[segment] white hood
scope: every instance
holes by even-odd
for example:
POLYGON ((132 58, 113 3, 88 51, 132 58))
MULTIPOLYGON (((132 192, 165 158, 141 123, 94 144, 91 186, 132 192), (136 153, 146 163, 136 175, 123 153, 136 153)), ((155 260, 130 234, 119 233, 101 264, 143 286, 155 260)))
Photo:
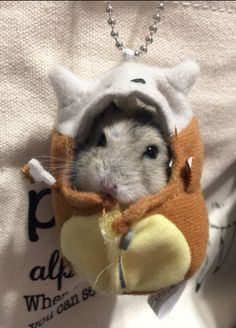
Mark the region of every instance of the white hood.
POLYGON ((161 124, 165 124, 169 134, 173 134, 176 129, 179 132, 186 127, 192 118, 193 114, 189 103, 187 99, 187 95, 191 87, 194 83, 199 72, 199 66, 194 62, 189 60, 179 64, 173 68, 167 69, 158 68, 132 62, 127 62, 115 67, 99 76, 93 80, 81 80, 74 74, 62 66, 57 66, 49 71, 49 76, 57 97, 59 107, 56 128, 60 133, 73 137, 77 136, 79 131, 81 140, 89 129, 94 118, 98 114, 115 99, 119 102, 124 103, 127 98, 137 98, 147 105, 156 107, 158 117, 162 120, 161 124))

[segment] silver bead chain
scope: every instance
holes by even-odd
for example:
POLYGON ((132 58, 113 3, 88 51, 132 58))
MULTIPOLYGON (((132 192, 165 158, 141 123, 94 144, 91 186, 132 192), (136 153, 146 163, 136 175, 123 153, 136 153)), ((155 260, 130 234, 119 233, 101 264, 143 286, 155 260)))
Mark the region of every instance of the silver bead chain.
MULTIPOLYGON (((153 36, 157 31, 157 27, 161 20, 161 13, 164 9, 164 3, 162 2, 158 2, 157 7, 157 11, 153 16, 153 23, 149 28, 149 35, 147 35, 145 39, 145 43, 140 46, 138 51, 137 49, 133 50, 135 58, 136 57, 138 57, 147 53, 148 51, 148 46, 153 43, 153 36)), ((127 49, 126 48, 123 43, 119 38, 119 34, 117 30, 115 29, 116 21, 113 15, 113 8, 110 1, 106 1, 106 13, 107 11, 109 17, 107 22, 111 27, 111 37, 115 39, 115 44, 118 49, 123 51, 127 49)))

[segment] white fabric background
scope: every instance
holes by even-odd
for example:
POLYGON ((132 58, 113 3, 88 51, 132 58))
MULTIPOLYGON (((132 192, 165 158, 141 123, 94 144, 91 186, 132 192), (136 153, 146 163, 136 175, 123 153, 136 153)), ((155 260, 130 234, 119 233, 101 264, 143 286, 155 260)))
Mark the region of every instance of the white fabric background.
MULTIPOLYGON (((31 186, 23 179, 19 171, 20 167, 31 158, 49 154, 50 133, 56 116, 56 101, 47 77, 48 69, 59 63, 71 69, 82 78, 91 78, 117 64, 120 60, 120 54, 111 40, 104 1, 1 1, 0 6, 0 156, 1 165, 0 186, 0 319, 0 328, 28 327, 42 318, 50 311, 27 312, 23 295, 44 293, 52 296, 73 289, 78 283, 77 278, 63 279, 63 290, 57 293, 55 280, 34 281, 29 280, 29 272, 36 265, 45 265, 54 249, 58 247, 54 228, 48 229, 38 229, 39 240, 35 243, 28 240, 28 191, 44 189, 41 185, 31 186)), ((188 58, 196 59, 200 64, 202 73, 190 95, 191 103, 200 123, 205 150, 205 167, 202 181, 211 214, 210 221, 222 226, 234 222, 235 187, 236 121, 236 4, 232 1, 168 1, 165 6, 164 16, 154 42, 149 48, 149 53, 139 60, 147 64, 168 67, 188 58)), ((231 233, 231 228, 225 232, 231 251, 222 268, 215 274, 210 270, 204 285, 197 294, 194 292, 195 282, 189 285, 180 301, 170 315, 161 321, 157 319, 151 309, 147 306, 145 297, 126 297, 111 298, 97 296, 79 304, 40 326, 45 327, 105 327, 168 327, 185 327, 187 322, 193 328, 212 328, 233 327, 236 323, 235 303, 236 299, 235 260, 236 244, 226 232, 231 233)), ((147 32, 156 3, 152 1, 113 1, 117 25, 122 40, 130 47, 136 46, 142 43, 147 32)), ((42 221, 51 218, 50 197, 46 197, 36 214, 42 221)), ((210 253, 212 254, 209 266, 219 255, 216 251, 219 247, 220 237, 213 227, 212 231, 210 253)), ((79 294, 82 288, 80 284, 77 289, 79 294)))

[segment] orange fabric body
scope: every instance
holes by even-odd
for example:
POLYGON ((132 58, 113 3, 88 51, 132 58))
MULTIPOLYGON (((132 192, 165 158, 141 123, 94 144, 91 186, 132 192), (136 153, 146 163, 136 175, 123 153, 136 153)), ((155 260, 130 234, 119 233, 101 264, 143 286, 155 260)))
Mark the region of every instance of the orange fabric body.
MULTIPOLYGON (((122 216, 115 221, 113 225, 114 230, 121 233, 126 233, 131 225, 138 221, 152 214, 162 214, 175 224, 184 235, 188 243, 191 250, 192 260, 191 265, 186 277, 190 277, 198 269, 204 258, 208 237, 208 225, 207 212, 201 190, 200 181, 202 169, 203 155, 203 151, 197 121, 194 117, 188 127, 170 138, 170 142, 173 158, 173 163, 171 179, 166 187, 158 194, 145 197, 135 203, 123 212, 122 216), (187 161, 192 157, 193 159, 191 168, 187 161)), ((71 189, 67 179, 68 173, 65 169, 53 174, 58 181, 52 190, 53 205, 57 226, 60 230, 66 220, 67 220, 73 215, 89 215, 97 213, 102 216, 103 210, 108 211, 115 207, 115 202, 109 197, 102 197, 95 193, 79 192, 71 189)), ((52 136, 51 152, 52 158, 52 167, 56 167, 58 163, 56 158, 61 158, 65 160, 65 167, 70 164, 73 158, 73 150, 74 144, 72 138, 61 134, 54 130, 52 136)))

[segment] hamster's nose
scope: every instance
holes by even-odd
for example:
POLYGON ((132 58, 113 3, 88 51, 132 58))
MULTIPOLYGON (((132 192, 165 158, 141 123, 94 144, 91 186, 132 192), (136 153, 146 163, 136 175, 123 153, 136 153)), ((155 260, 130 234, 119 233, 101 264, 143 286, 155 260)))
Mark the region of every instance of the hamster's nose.
POLYGON ((117 191, 117 184, 113 182, 104 180, 102 180, 101 183, 100 182, 103 191, 112 195, 116 195, 117 191))

